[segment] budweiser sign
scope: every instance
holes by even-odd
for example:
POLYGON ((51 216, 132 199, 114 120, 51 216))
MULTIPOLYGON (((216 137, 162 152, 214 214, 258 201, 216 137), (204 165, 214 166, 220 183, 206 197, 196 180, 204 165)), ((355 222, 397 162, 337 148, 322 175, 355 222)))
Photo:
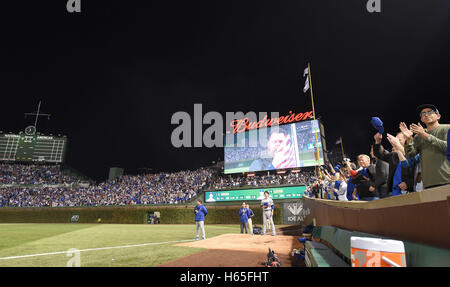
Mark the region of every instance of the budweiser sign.
POLYGON ((313 112, 311 111, 303 113, 299 113, 297 114, 290 111, 288 115, 273 118, 269 119, 267 115, 260 121, 250 121, 249 118, 237 119, 230 122, 229 124, 233 129, 233 133, 239 133, 255 129, 271 127, 271 126, 276 125, 286 124, 290 123, 297 122, 313 118, 313 112))
MULTIPOLYGON (((177 148, 182 147, 224 147, 224 134, 235 134, 239 137, 245 138, 244 132, 257 129, 272 127, 273 131, 280 125, 307 120, 313 118, 313 113, 310 111, 303 113, 295 113, 291 111, 286 115, 282 116, 277 112, 270 112, 270 118, 266 112, 260 112, 258 113, 251 111, 244 113, 240 111, 236 112, 226 112, 225 119, 220 112, 210 111, 204 114, 202 104, 195 103, 193 117, 188 113, 184 111, 179 111, 173 114, 171 120, 171 124, 178 126, 172 131, 171 138, 172 145, 177 148)), ((258 140, 267 141, 267 129, 262 129, 259 133, 258 140)), ((256 144, 256 141, 252 141, 251 144, 256 144)), ((238 140, 240 145, 242 140, 238 140)))

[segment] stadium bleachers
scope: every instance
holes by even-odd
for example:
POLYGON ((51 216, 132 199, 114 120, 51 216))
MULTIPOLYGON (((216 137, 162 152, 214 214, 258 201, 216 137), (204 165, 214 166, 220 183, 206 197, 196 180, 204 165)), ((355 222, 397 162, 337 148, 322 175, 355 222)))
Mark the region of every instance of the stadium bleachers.
POLYGON ((188 201, 209 184, 214 177, 214 170, 207 168, 202 168, 192 171, 183 171, 172 173, 164 173, 141 175, 125 175, 110 181, 101 182, 97 184, 89 183, 74 176, 65 175, 58 165, 36 165, 8 164, 2 163, 0 167, 0 206, 17 207, 68 206, 93 206, 147 204, 177 204, 188 201))
POLYGON ((6 207, 82 206, 131 205, 166 204, 179 204, 188 202, 197 197, 206 187, 210 190, 227 189, 245 186, 267 186, 305 184, 311 181, 313 173, 309 170, 299 173, 275 174, 261 174, 250 177, 240 175, 231 177, 223 175, 219 170, 209 167, 190 171, 137 175, 124 175, 110 181, 105 181, 98 183, 88 182, 84 179, 62 172, 60 165, 45 165, 0 163, 0 207, 6 207))
POLYGON ((67 175, 63 173, 59 165, 50 165, 28 164, 16 164, 0 163, 0 184, 5 185, 36 185, 49 184, 53 185, 64 184, 64 183, 69 184, 75 183, 81 181, 76 177, 67 175))
POLYGON ((273 186, 282 185, 293 185, 304 184, 306 185, 311 183, 314 177, 314 172, 310 169, 305 169, 300 172, 296 173, 287 172, 283 174, 271 173, 273 174, 261 173, 257 174, 253 176, 241 175, 240 174, 232 176, 230 175, 219 175, 214 182, 211 187, 215 190, 219 190, 232 188, 237 187, 273 186))

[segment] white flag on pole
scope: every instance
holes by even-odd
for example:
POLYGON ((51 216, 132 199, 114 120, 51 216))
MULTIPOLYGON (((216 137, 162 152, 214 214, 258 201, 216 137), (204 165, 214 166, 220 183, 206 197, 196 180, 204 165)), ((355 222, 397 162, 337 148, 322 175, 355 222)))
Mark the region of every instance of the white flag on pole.
POLYGON ((309 88, 309 79, 308 68, 305 68, 303 76, 304 77, 306 76, 305 84, 303 90, 304 93, 306 93, 309 88))

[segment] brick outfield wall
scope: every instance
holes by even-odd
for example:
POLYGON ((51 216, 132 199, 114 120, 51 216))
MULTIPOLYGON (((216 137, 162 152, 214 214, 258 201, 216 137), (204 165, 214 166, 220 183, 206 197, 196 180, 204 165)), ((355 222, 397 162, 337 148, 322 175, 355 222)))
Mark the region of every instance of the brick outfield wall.
MULTIPOLYGON (((160 212, 160 224, 194 224, 194 206, 115 206, 113 207, 63 207, 23 208, 0 208, 0 223, 70 223, 72 215, 79 215, 79 223, 98 223, 98 219, 101 218, 101 223, 130 224, 143 224, 147 223, 147 212, 160 212)), ((241 206, 207 206, 208 212, 205 221, 206 224, 239 224, 239 218, 238 211, 241 206)), ((274 224, 282 224, 282 210, 280 205, 275 205, 274 218, 274 224)), ((251 207, 255 214, 253 221, 254 224, 262 224, 262 212, 261 208, 251 207)))

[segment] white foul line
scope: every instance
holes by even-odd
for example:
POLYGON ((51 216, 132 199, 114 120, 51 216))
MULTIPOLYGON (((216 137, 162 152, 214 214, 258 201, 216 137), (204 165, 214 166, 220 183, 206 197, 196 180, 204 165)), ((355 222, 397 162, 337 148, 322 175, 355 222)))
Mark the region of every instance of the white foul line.
MULTIPOLYGON (((96 248, 84 249, 77 250, 77 251, 82 252, 90 251, 103 250, 113 249, 124 248, 137 247, 153 245, 157 245, 174 243, 178 243, 192 241, 194 240, 180 240, 178 241, 170 241, 164 242, 148 243, 132 245, 117 246, 109 247, 96 248)), ((18 256, 0 257, 0 260, 3 260, 14 259, 32 257, 41 256, 52 255, 61 254, 65 254, 69 252, 70 251, 57 251, 59 252, 42 253, 38 254, 22 255, 18 256)))

